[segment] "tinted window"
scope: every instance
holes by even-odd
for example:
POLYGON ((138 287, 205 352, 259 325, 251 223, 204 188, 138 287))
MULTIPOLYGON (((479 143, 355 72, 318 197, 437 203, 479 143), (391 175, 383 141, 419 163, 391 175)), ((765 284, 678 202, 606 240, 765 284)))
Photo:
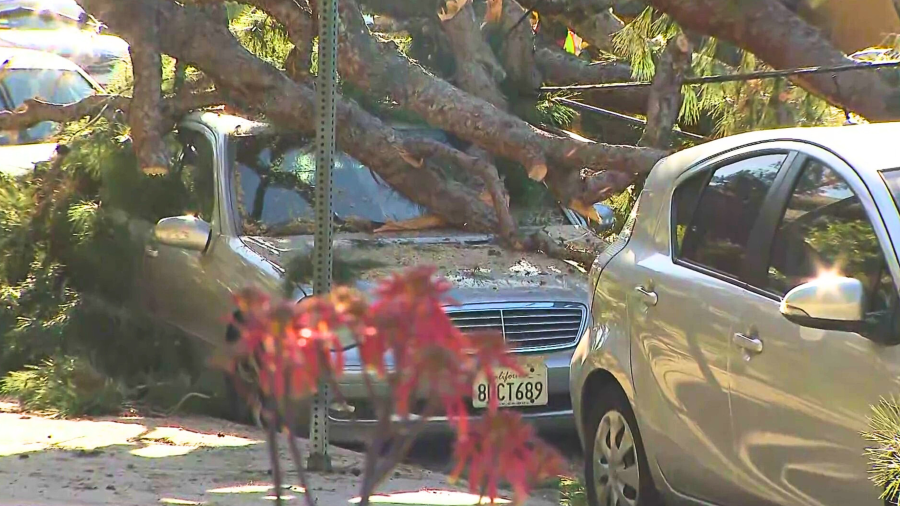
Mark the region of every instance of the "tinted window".
POLYGON ((870 313, 883 312, 888 308, 894 289, 891 277, 874 228, 858 198, 843 178, 835 171, 816 161, 811 161, 804 168, 786 209, 772 245, 771 259, 767 279, 767 289, 780 296, 797 286, 813 279, 823 273, 833 273, 861 280, 867 291, 870 313))
POLYGON ((746 254, 748 239, 768 193, 787 154, 772 154, 745 159, 716 169, 707 183, 706 175, 702 174, 688 180, 676 190, 673 203, 676 228, 676 254, 681 258, 725 274, 738 277, 746 254))

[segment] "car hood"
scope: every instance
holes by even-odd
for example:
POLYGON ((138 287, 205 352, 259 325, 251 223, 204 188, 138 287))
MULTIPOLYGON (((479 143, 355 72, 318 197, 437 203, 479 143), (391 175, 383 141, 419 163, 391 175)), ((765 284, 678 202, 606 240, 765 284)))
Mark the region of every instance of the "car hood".
MULTIPOLYGON (((416 265, 432 265, 455 286, 450 296, 460 304, 500 302, 552 302, 557 301, 588 303, 587 274, 574 263, 553 259, 541 253, 508 251, 495 244, 493 236, 455 231, 430 231, 384 234, 336 234, 334 243, 335 251, 342 260, 353 263, 363 262, 369 264, 357 271, 357 287, 370 292, 377 282, 394 273, 416 265)), ((242 238, 248 247, 282 269, 286 269, 292 258, 309 253, 313 246, 313 236, 271 237, 250 236, 242 238)), ((584 229, 571 226, 547 228, 552 237, 577 239, 586 235, 584 229)), ((303 289, 309 294, 308 286, 303 289)))
POLYGON ((41 143, 37 144, 16 145, 0 146, 0 173, 16 176, 23 175, 34 169, 34 166, 38 163, 50 160, 54 155, 57 145, 56 143, 41 143))

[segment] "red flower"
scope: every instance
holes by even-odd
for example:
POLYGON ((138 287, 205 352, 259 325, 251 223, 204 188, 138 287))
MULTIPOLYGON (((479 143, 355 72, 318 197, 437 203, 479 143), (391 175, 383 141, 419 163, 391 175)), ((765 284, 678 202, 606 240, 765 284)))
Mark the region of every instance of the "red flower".
POLYGON ((498 493, 498 486, 501 479, 507 481, 513 489, 515 504, 524 501, 532 485, 536 482, 558 474, 562 468, 562 460, 556 451, 537 438, 532 427, 524 423, 518 413, 506 411, 488 414, 479 421, 467 437, 458 439, 454 451, 458 463, 451 476, 455 480, 468 465, 469 470, 469 491, 496 500, 498 493))

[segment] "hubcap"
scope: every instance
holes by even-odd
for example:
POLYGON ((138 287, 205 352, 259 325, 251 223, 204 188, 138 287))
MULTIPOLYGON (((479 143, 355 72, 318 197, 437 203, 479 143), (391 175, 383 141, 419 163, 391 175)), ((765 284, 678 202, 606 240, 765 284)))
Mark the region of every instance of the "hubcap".
POLYGON ((637 504, 640 480, 637 453, 632 432, 624 416, 617 411, 608 411, 601 420, 595 436, 593 451, 593 477, 596 494, 600 506, 633 506, 637 504))

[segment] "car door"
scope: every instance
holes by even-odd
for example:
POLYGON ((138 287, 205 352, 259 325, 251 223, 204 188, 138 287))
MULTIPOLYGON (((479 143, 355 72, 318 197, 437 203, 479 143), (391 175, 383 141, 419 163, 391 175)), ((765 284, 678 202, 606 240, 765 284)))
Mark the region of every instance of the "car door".
POLYGON ((735 469, 728 400, 729 382, 727 367, 731 336, 737 328, 746 291, 741 275, 750 233, 773 186, 792 154, 786 150, 764 150, 752 148, 734 152, 687 171, 675 181, 668 212, 661 213, 658 234, 666 237, 654 251, 633 251, 632 290, 627 301, 632 337, 632 364, 636 395, 636 411, 651 455, 668 485, 681 495, 721 504, 743 504, 729 484, 735 469))
POLYGON ((171 176, 177 179, 177 186, 186 194, 177 207, 179 213, 172 216, 193 215, 211 224, 212 235, 206 250, 201 252, 162 244, 151 239, 147 245, 145 259, 150 309, 157 317, 197 338, 215 344, 224 338, 232 291, 224 283, 222 255, 227 249, 218 203, 218 174, 216 169, 219 158, 215 135, 210 131, 198 125, 180 127, 177 137, 181 145, 182 152, 171 176))
POLYGON ((888 259, 895 260, 889 237, 869 190, 851 167, 827 152, 809 147, 797 160, 779 193, 773 221, 754 248, 760 261, 757 271, 749 275, 755 288, 745 299, 745 308, 730 349, 731 395, 735 442, 741 472, 736 474, 742 489, 756 497, 753 504, 804 505, 877 505, 879 492, 867 478, 868 463, 863 451, 867 445, 860 433, 865 430, 872 405, 900 390, 900 350, 896 345, 897 292, 888 259), (869 331, 861 333, 800 327, 780 315, 780 300, 790 289, 829 272, 860 279, 867 290, 869 331))

